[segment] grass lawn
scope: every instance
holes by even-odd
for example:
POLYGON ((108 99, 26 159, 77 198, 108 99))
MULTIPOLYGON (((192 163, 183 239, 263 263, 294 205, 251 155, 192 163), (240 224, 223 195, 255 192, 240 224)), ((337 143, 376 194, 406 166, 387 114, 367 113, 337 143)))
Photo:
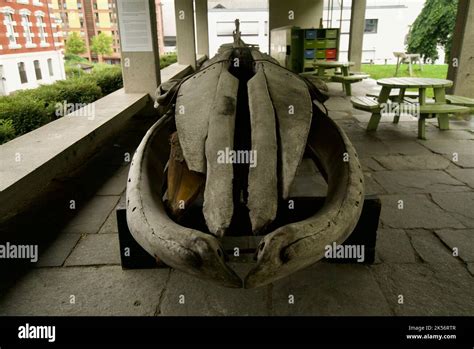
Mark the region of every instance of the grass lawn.
MULTIPOLYGON (((418 65, 413 65, 413 77, 434 78, 446 79, 447 75, 448 65, 434 65, 428 64, 423 66, 423 71, 420 71, 418 65)), ((371 78, 376 80, 384 78, 394 77, 396 65, 380 65, 362 64, 362 71, 365 73, 370 74, 371 78)), ((401 65, 399 70, 398 77, 409 77, 408 65, 406 64, 401 65)))
MULTIPOLYGON (((434 78, 446 79, 447 75, 448 65, 435 65, 429 64, 423 65, 423 71, 419 71, 419 66, 415 64, 411 67, 413 67, 413 77, 434 78)), ((376 80, 384 78, 394 77, 396 65, 385 65, 363 64, 362 67, 362 72, 369 74, 371 78, 376 80)), ((402 64, 399 69, 398 77, 409 77, 408 64, 402 64)), ((433 89, 427 89, 427 97, 433 97, 433 89)))

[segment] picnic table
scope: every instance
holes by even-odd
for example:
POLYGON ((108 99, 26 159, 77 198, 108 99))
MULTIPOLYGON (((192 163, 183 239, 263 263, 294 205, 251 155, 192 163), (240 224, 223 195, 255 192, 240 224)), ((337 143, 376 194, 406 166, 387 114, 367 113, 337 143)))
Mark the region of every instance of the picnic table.
POLYGON ((423 70, 423 66, 421 56, 420 54, 411 54, 403 52, 393 52, 394 55, 397 59, 395 75, 396 77, 398 74, 399 68, 402 63, 407 62, 409 66, 409 73, 410 77, 413 76, 412 63, 418 61, 421 72, 423 70))
MULTIPOLYGON (((448 104, 446 97, 445 89, 453 85, 452 81, 443 79, 421 78, 406 78, 388 78, 377 80, 377 84, 383 87, 377 99, 369 97, 353 97, 351 101, 355 108, 373 112, 367 128, 368 131, 376 130, 378 126, 381 116, 381 111, 389 102, 392 89, 399 89, 399 95, 394 101, 400 103, 412 103, 419 113, 418 118, 418 137, 425 140, 425 118, 437 117, 440 130, 449 129, 449 114, 469 112, 469 108, 460 105, 448 104), (405 90, 414 88, 418 90, 418 98, 413 101, 407 101, 405 98, 405 90), (433 89, 434 93, 434 101, 427 101, 426 94, 427 89, 433 89)), ((393 123, 398 123, 400 114, 396 113, 393 123)))
POLYGON ((363 74, 354 74, 349 71, 350 66, 354 66, 354 62, 329 61, 321 60, 315 60, 313 65, 317 74, 317 77, 323 80, 328 80, 334 82, 338 82, 342 83, 342 84, 347 96, 351 96, 351 84, 357 82, 361 81, 370 76, 363 74), (335 70, 340 69, 340 73, 328 74, 327 75, 326 70, 331 70, 333 69, 335 70))

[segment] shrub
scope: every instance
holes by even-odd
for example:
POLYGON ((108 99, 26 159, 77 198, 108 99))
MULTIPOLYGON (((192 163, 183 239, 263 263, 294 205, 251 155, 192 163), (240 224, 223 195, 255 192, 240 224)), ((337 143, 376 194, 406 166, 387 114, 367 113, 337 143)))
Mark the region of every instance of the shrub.
POLYGON ((15 130, 13 126, 12 120, 10 120, 0 119, 0 144, 2 144, 6 142, 15 137, 15 130))
POLYGON ((84 69, 82 69, 76 65, 65 65, 65 68, 66 78, 69 79, 83 76, 85 74, 83 70, 84 69))
POLYGON ((49 85, 42 85, 35 89, 18 91, 8 96, 4 96, 0 97, 0 120, 3 122, 0 125, 0 143, 5 142, 14 136, 18 136, 33 130, 61 116, 57 115, 58 107, 58 103, 63 105, 63 103, 74 104, 88 104, 93 102, 105 95, 115 91, 123 86, 121 71, 120 66, 99 66, 92 71, 92 73, 69 79, 55 82, 49 85))
POLYGON ((177 55, 175 54, 169 54, 161 56, 160 57, 160 69, 162 69, 172 64, 177 62, 177 55))
POLYGON ((10 120, 17 136, 27 133, 41 126, 50 121, 50 119, 47 114, 47 110, 45 109, 43 101, 24 96, 18 94, 7 100, 3 99, 0 103, 0 119, 6 120, 10 120))
POLYGON ((109 66, 108 68, 100 67, 95 66, 92 73, 88 77, 88 79, 93 81, 101 88, 103 96, 109 94, 123 87, 123 83, 122 72, 120 66, 109 66))
POLYGON ((55 102, 60 102, 67 101, 67 103, 91 103, 98 99, 102 97, 102 92, 100 87, 93 81, 89 80, 82 76, 81 78, 66 80, 59 81, 52 85, 51 86, 56 90, 57 96, 55 102))
POLYGON ((87 62, 89 61, 85 58, 75 54, 69 53, 65 53, 64 56, 64 60, 69 63, 73 62, 77 63, 78 62, 87 62))

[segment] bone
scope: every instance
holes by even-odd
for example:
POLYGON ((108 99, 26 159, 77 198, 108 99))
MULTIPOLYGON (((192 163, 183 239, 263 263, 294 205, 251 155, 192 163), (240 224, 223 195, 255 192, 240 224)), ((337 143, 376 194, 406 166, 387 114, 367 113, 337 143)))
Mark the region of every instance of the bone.
POLYGON ((222 71, 218 83, 216 96, 210 112, 208 134, 205 146, 205 151, 207 162, 207 171, 206 184, 204 194, 204 200, 203 213, 208 227, 211 232, 217 236, 222 237, 229 226, 233 215, 233 164, 227 161, 222 163, 223 158, 222 154, 233 148, 236 109, 238 88, 239 80, 227 71, 222 71))
POLYGON ((284 199, 288 198, 291 185, 295 177, 297 168, 303 156, 306 142, 312 118, 312 100, 305 82, 301 80, 298 76, 272 63, 263 62, 263 68, 268 86, 268 90, 277 116, 277 128, 278 132, 277 137, 279 137, 281 171, 280 175, 281 181, 281 194, 284 199))
POLYGON ((311 217, 303 221, 286 225, 267 235, 263 238, 258 248, 256 267, 251 270, 244 281, 245 288, 253 288, 262 286, 287 276, 316 262, 323 258, 326 246, 334 243, 339 244, 345 241, 357 224, 363 206, 364 194, 364 188, 363 173, 354 148, 343 131, 331 120, 326 116, 313 119, 311 131, 308 141, 308 147, 316 155, 328 176, 328 193, 325 204, 321 210, 311 217), (342 161, 346 152, 349 157, 349 162, 342 161))
POLYGON ((140 144, 132 160, 130 168, 126 194, 127 210, 127 223, 133 237, 150 255, 162 261, 169 266, 222 286, 238 288, 242 287, 242 282, 238 275, 225 263, 225 253, 218 240, 211 235, 192 229, 181 226, 171 220, 165 210, 162 200, 163 193, 162 189, 165 181, 164 169, 170 153, 168 140, 173 130, 174 119, 169 115, 160 119, 147 133, 140 144))
POLYGON ((217 94, 216 90, 220 75, 227 63, 217 63, 197 73, 182 84, 180 88, 176 103, 175 111, 176 127, 180 138, 180 142, 187 165, 190 170, 202 173, 206 173, 205 143, 208 131, 209 117, 211 112, 212 102, 217 94))
POLYGON ((255 167, 250 167, 248 179, 249 183, 248 190, 248 201, 247 206, 250 211, 250 218, 252 226, 252 230, 255 234, 260 231, 275 219, 278 205, 277 156, 278 147, 277 146, 275 115, 271 99, 268 90, 265 75, 263 71, 263 66, 260 62, 257 66, 257 71, 253 78, 248 82, 249 105, 251 121, 251 129, 252 149, 257 155, 257 163, 255 167))

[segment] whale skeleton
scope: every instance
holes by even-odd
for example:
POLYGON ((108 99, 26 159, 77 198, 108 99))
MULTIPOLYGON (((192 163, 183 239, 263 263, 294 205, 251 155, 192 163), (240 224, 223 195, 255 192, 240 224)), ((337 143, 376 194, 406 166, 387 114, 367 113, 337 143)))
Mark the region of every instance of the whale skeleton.
MULTIPOLYGON (((254 48, 244 47, 225 47, 196 73, 163 89, 157 99, 175 105, 149 129, 135 153, 130 168, 127 186, 127 223, 134 238, 150 255, 172 267, 228 287, 259 287, 289 275, 324 258, 325 246, 344 242, 356 225, 361 213, 364 197, 363 173, 355 150, 345 133, 318 107, 318 90, 303 78, 279 66, 273 59, 254 48), (247 205, 253 233, 265 233, 255 253, 256 264, 243 281, 226 263, 228 259, 220 241, 231 223, 235 207, 241 198, 236 198, 233 186, 241 179, 232 164, 217 164, 217 151, 236 146, 240 130, 236 126, 246 109, 249 117, 251 148, 259 153, 259 165, 244 172, 243 201, 247 205), (279 201, 289 198, 289 190, 305 150, 314 159, 328 184, 327 196, 323 207, 309 218, 282 226, 271 232, 266 231, 269 224, 275 219, 279 201), (176 202, 169 204, 173 199, 167 189, 173 187, 172 193, 179 192, 179 183, 171 183, 169 171, 174 169, 170 138, 179 138, 180 153, 184 157, 182 177, 205 176, 203 213, 209 232, 182 226, 173 214, 176 210, 176 202), (230 63, 239 58, 249 74, 246 78, 239 77, 238 72, 230 63), (248 102, 238 99, 248 95, 248 102)), ((198 189, 186 191, 190 192, 194 201, 198 189)))

